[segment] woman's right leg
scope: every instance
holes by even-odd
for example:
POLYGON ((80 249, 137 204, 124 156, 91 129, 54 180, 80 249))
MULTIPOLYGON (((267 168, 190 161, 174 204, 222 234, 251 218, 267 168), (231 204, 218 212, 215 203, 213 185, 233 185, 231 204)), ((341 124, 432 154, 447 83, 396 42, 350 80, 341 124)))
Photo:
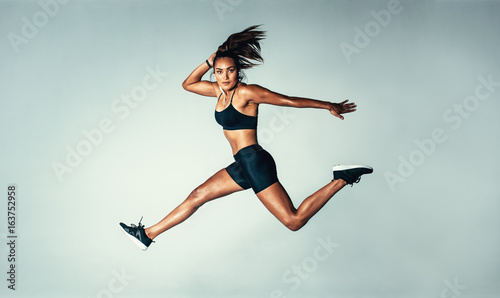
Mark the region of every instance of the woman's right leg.
POLYGON ((222 169, 215 174, 202 184, 192 191, 190 195, 177 207, 158 223, 150 227, 145 229, 146 235, 151 239, 153 239, 162 233, 175 226, 181 223, 191 216, 197 209, 207 202, 230 194, 239 191, 244 190, 231 177, 225 169, 222 169))

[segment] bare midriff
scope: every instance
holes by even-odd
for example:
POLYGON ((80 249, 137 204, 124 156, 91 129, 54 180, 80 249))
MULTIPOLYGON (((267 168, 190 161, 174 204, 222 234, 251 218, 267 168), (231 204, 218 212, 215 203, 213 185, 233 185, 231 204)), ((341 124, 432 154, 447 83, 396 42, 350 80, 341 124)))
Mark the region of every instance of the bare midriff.
POLYGON ((233 156, 241 149, 254 144, 257 144, 256 129, 241 129, 239 130, 223 130, 224 134, 230 145, 232 150, 233 156))

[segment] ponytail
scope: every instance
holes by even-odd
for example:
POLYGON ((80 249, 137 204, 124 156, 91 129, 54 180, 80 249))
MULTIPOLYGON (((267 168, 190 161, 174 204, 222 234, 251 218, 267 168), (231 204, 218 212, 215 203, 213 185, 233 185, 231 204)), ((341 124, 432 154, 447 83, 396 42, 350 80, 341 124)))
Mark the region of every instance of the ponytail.
POLYGON ((265 31, 257 30, 260 25, 254 25, 238 33, 235 33, 229 36, 227 40, 218 48, 213 64, 215 67, 215 63, 218 58, 228 57, 233 59, 237 69, 239 71, 243 69, 248 69, 258 65, 256 62, 264 62, 260 52, 261 49, 259 41, 265 38, 265 31))

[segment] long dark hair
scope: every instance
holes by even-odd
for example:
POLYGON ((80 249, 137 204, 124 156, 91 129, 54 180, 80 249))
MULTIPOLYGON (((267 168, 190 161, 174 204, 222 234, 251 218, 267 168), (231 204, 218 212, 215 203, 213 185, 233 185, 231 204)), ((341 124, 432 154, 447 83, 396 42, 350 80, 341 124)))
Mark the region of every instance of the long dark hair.
POLYGON ((213 63, 214 67, 216 62, 219 58, 228 57, 233 59, 238 73, 238 77, 240 81, 243 76, 241 72, 242 69, 249 69, 259 64, 255 63, 264 61, 261 55, 260 39, 261 40, 265 38, 265 31, 257 30, 260 25, 254 25, 240 32, 232 34, 228 38, 217 50, 213 63))

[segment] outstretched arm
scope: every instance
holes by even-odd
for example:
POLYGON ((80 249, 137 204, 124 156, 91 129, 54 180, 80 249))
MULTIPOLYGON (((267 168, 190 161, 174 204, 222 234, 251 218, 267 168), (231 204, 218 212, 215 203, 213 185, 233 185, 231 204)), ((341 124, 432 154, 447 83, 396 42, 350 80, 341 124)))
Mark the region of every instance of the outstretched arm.
POLYGON ((248 98, 254 103, 259 104, 263 103, 281 106, 300 108, 316 108, 329 110, 331 114, 343 120, 345 118, 340 114, 350 113, 356 111, 356 103, 350 103, 346 100, 340 103, 335 103, 300 97, 292 97, 280 94, 269 90, 258 85, 248 85, 246 89, 248 98))
MULTIPOLYGON (((209 81, 202 81, 201 79, 206 72, 210 69, 205 61, 196 68, 185 80, 182 84, 182 87, 186 90, 200 95, 207 96, 217 96, 216 86, 214 86, 214 83, 209 81)), ((208 60, 213 67, 213 60, 215 56, 215 53, 213 53, 208 60)))

